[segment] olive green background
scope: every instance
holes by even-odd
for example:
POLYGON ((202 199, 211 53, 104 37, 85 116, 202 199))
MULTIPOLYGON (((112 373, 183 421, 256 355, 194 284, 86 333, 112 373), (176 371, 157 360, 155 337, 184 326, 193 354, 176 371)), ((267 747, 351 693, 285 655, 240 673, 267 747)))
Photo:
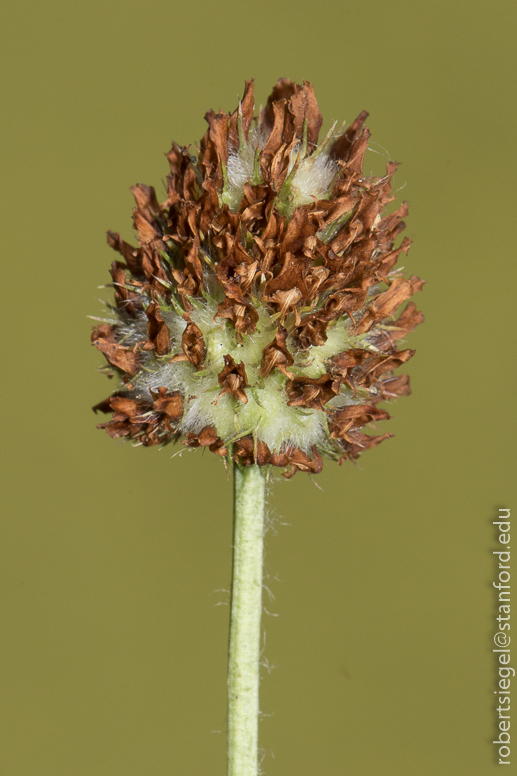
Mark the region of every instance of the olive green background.
POLYGON ((333 119, 350 121, 367 108, 373 140, 365 168, 378 172, 389 156, 403 163, 395 179, 399 196, 411 202, 407 233, 414 241, 405 268, 429 281, 416 300, 428 319, 407 341, 419 352, 409 365, 414 395, 391 406, 394 418, 381 428, 397 435, 353 465, 328 464, 317 480, 323 492, 304 474, 271 490, 266 566, 273 599, 265 604, 266 659, 278 668, 263 673, 261 738, 266 776, 476 776, 495 772, 494 619, 494 520, 498 506, 512 507, 511 475, 515 331, 515 4, 511 2, 337 2, 231 1, 67 2, 9 4, 2 15, 2 308, 3 514, 1 525, 1 675, 0 772, 6 776, 222 776, 225 772, 225 683, 228 606, 231 553, 231 487, 216 456, 196 452, 171 459, 171 450, 133 449, 96 430, 91 406, 109 393, 112 386, 96 370, 103 358, 89 345, 89 314, 102 314, 97 299, 114 255, 104 242, 107 227, 131 238, 132 183, 154 184, 161 195, 170 141, 194 142, 204 134, 206 109, 234 109, 246 78, 254 77, 260 102, 280 76, 313 81, 327 127, 333 119))

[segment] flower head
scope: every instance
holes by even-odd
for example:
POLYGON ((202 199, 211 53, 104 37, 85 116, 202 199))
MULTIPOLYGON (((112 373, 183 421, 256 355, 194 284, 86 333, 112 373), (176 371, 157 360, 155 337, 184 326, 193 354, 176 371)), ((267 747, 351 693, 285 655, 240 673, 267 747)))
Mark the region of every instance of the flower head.
POLYGON ((417 277, 406 279, 394 268, 400 253, 408 253, 409 239, 393 245, 404 226, 407 204, 383 217, 384 207, 393 200, 390 183, 398 164, 389 161, 384 177, 364 177, 361 166, 371 133, 363 126, 368 114, 364 112, 344 131, 335 133, 335 125, 318 146, 322 118, 311 84, 279 79, 259 117, 254 116, 253 81, 247 81, 242 101, 232 114, 207 112, 208 129, 195 151, 175 144, 167 155, 170 165, 165 202, 159 203, 153 188, 139 184, 131 188, 137 204, 132 213, 140 247, 129 246, 117 233, 108 232, 108 242, 122 257, 110 266, 115 296, 111 317, 95 327, 91 340, 108 361, 107 371, 121 378, 120 389, 93 409, 114 413, 110 421, 101 425, 113 438, 125 437, 147 446, 180 440, 188 447, 206 447, 218 456, 231 456, 243 465, 279 466, 289 478, 297 471, 321 472, 323 455, 339 460, 352 459, 389 436, 365 434, 364 427, 390 416, 378 404, 409 392, 408 375, 394 376, 394 370, 414 355, 412 349, 397 350, 397 342, 424 319, 411 302, 396 318, 398 308, 423 286, 417 277))

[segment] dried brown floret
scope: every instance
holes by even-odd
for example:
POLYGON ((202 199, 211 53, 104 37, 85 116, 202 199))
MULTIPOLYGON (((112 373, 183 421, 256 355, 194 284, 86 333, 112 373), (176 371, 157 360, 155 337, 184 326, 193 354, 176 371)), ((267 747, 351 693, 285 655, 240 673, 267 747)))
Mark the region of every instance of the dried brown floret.
POLYGON ((158 303, 154 300, 148 307, 145 312, 148 319, 147 334, 148 340, 143 347, 144 350, 154 350, 159 355, 164 355, 168 353, 170 349, 170 333, 168 328, 161 315, 158 303))
MULTIPOLYGON (((180 361, 189 361, 195 368, 200 368, 204 360, 206 353, 206 347, 201 330, 193 321, 189 320, 182 336, 181 345, 183 353, 175 356, 173 360, 180 361)), ((185 317, 189 318, 185 313, 185 317)))
POLYGON ((152 405, 155 412, 160 413, 164 416, 164 422, 168 429, 172 431, 171 423, 177 423, 181 418, 183 414, 183 398, 179 392, 175 392, 169 393, 165 386, 160 386, 157 392, 150 390, 154 400, 152 405))
POLYGON ((286 369, 294 363, 294 356, 291 354, 286 345, 287 335, 287 330, 279 326, 274 340, 262 350, 262 361, 260 373, 260 377, 268 377, 274 368, 278 369, 291 378, 293 375, 286 369))
POLYGON ((323 409, 325 404, 339 394, 340 381, 335 379, 331 374, 325 374, 318 378, 298 377, 289 381, 286 387, 288 399, 288 406, 309 407, 315 409, 323 409))
POLYGON ((130 376, 135 375, 139 368, 139 358, 137 354, 133 352, 131 348, 125 347, 119 344, 116 339, 116 328, 108 324, 103 324, 94 328, 92 334, 92 341, 98 350, 103 353, 110 364, 130 376))
POLYGON ((222 387, 222 390, 214 401, 214 405, 220 397, 229 392, 235 401, 239 401, 244 404, 248 403, 248 398, 244 389, 248 385, 246 372, 244 363, 237 364, 231 355, 224 355, 225 366, 218 376, 219 383, 222 387))
POLYGON ((255 463, 261 466, 267 466, 271 461, 271 453, 267 445, 263 442, 259 440, 254 440, 252 436, 245 436, 236 441, 234 448, 234 460, 244 466, 251 465, 255 463))
POLYGON ((199 434, 189 433, 188 432, 186 440, 182 443, 190 447, 208 447, 211 452, 221 456, 228 456, 228 451, 221 439, 218 437, 214 427, 205 427, 199 434))

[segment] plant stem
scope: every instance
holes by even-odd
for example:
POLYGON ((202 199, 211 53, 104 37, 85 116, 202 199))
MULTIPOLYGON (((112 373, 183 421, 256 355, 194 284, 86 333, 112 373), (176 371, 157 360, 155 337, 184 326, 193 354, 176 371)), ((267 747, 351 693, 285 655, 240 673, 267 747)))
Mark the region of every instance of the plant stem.
POLYGON ((228 677, 228 776, 257 776, 258 772, 259 661, 260 653, 260 628, 262 601, 263 548, 265 492, 265 478, 257 464, 241 468, 234 463, 234 511, 233 566, 230 624, 228 677))

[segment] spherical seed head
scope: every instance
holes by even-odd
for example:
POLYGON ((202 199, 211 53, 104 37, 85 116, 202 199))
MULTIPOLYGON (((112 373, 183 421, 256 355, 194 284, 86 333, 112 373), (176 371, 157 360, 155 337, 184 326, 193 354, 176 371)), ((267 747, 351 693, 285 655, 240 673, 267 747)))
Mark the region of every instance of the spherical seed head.
POLYGON ((397 350, 397 342, 424 319, 411 302, 396 318, 398 308, 424 283, 416 277, 405 279, 395 267, 399 254, 408 252, 409 239, 394 247, 408 209, 406 203, 383 218, 384 207, 393 200, 390 183, 398 164, 389 161, 384 177, 364 177, 361 168, 370 133, 363 125, 368 115, 365 111, 344 131, 335 133, 333 127, 318 145, 322 119, 311 83, 279 79, 260 115, 254 117, 253 81, 246 82, 243 99, 233 114, 207 112, 208 130, 195 150, 174 143, 168 157, 167 198, 160 205, 153 188, 139 184, 131 188, 137 204, 132 213, 140 247, 135 248, 110 231, 107 242, 123 257, 110 266, 114 290, 113 318, 93 328, 92 342, 106 356, 108 373, 120 376, 120 389, 93 409, 113 413, 111 420, 100 425, 113 438, 125 437, 145 446, 180 441, 188 447, 206 447, 218 456, 231 457, 243 465, 279 466, 288 478, 298 471, 320 473, 323 455, 338 460, 353 459, 391 435, 367 435, 363 428, 390 415, 376 405, 409 392, 408 375, 394 376, 394 370, 413 356, 414 350, 397 350))

